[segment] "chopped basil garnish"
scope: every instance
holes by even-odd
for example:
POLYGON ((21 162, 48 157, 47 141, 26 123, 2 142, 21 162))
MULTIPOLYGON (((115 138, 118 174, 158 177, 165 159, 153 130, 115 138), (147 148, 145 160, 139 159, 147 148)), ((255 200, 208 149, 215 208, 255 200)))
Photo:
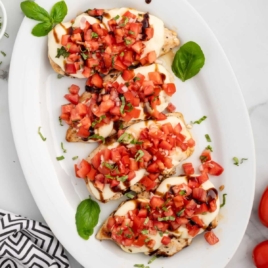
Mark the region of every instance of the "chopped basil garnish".
POLYGON ((62 47, 57 49, 57 53, 56 58, 60 58, 62 56, 65 58, 67 58, 70 54, 63 46, 62 47))
POLYGON ((184 196, 186 193, 186 191, 184 190, 180 190, 179 193, 179 195, 184 196))
POLYGON ((144 226, 145 225, 149 222, 149 217, 147 217, 144 222, 144 226))
POLYGON ((85 61, 86 60, 88 59, 88 55, 84 53, 81 53, 81 55, 85 61))
POLYGON ((131 193, 126 193, 125 196, 130 199, 132 199, 136 196, 131 193))
POLYGON ((64 156, 58 156, 60 157, 56 157, 57 161, 60 161, 65 159, 64 156))
POLYGON ((9 34, 5 32, 4 36, 7 38, 9 38, 9 34))
POLYGON ((132 41, 125 38, 124 40, 126 45, 128 45, 132 44, 132 41))
POLYGON ((96 125, 97 124, 101 122, 102 120, 106 118, 106 117, 107 116, 104 115, 100 116, 100 117, 97 121, 97 119, 92 122, 91 126, 94 128, 96 125))
POLYGON ((178 216, 178 217, 182 215, 182 213, 186 210, 184 209, 181 210, 175 214, 178 216))
POLYGON ((63 151, 63 153, 66 153, 67 151, 64 147, 63 142, 61 142, 61 148, 63 151))
POLYGON ((125 103, 126 105, 124 96, 122 96, 121 99, 122 105, 121 103, 120 109, 120 113, 123 114, 124 113, 125 103))
POLYGON ((42 140, 45 141, 46 141, 46 139, 42 134, 40 131, 41 127, 38 128, 38 133, 42 140))
POLYGON ((158 221, 174 221, 175 219, 175 217, 171 216, 167 216, 169 217, 161 217, 163 218, 159 217, 158 216, 158 221))
POLYGON ((206 121, 207 116, 204 116, 198 120, 194 121, 191 121, 192 124, 201 124, 205 119, 206 121))
POLYGON ((63 126, 62 121, 62 120, 59 116, 59 120, 60 126, 63 126))
POLYGON ((211 142, 211 139, 209 135, 207 134, 205 134, 205 139, 206 137, 207 142, 211 142))
POLYGON ((143 234, 148 234, 149 233, 148 230, 145 229, 140 232, 143 234))
POLYGON ((150 238, 146 238, 145 241, 145 243, 148 243, 151 239, 150 238))
POLYGON ((168 210, 165 206, 161 208, 163 209, 161 210, 165 211, 169 211, 168 210))
POLYGON ((130 31, 129 30, 129 34, 134 35, 135 33, 136 32, 130 31))
POLYGON ((226 202, 226 195, 228 194, 223 194, 223 202, 220 206, 221 209, 225 204, 226 202))
POLYGON ((237 157, 233 157, 233 159, 234 165, 239 166, 239 159, 237 157))
POLYGON ((123 57, 125 53, 123 51, 122 53, 121 51, 120 56, 123 57))
POLYGON ((120 18, 120 16, 118 15, 116 16, 112 19, 116 20, 120 18))
POLYGON ((149 266, 145 266, 144 264, 135 264, 134 267, 141 268, 151 268, 149 266))
POLYGON ((78 156, 74 156, 73 158, 72 156, 72 160, 74 160, 78 159, 78 156))
POLYGON ((142 150, 138 150, 136 154, 135 155, 135 159, 137 162, 141 160, 140 159, 144 156, 144 152, 142 150))
POLYGON ((92 31, 91 36, 94 38, 98 38, 99 36, 97 33, 93 32, 92 31))
POLYGON ((3 56, 6 57, 6 53, 2 51, 0 51, 3 56))
POLYGON ((157 256, 156 255, 152 257, 148 262, 148 264, 150 264, 157 259, 157 256))
POLYGON ((102 140, 103 144, 105 141, 104 137, 97 134, 95 134, 93 135, 88 137, 88 139, 93 139, 102 140))
POLYGON ((123 232, 123 230, 121 228, 119 232, 117 232, 117 235, 121 235, 123 232))
POLYGON ((207 161, 207 156, 202 155, 201 154, 200 159, 202 163, 207 161))
POLYGON ((116 166, 115 164, 111 164, 107 162, 104 162, 101 164, 111 170, 113 170, 117 167, 116 166))
POLYGON ((132 134, 130 134, 126 132, 125 132, 118 138, 117 142, 122 143, 127 143, 131 142, 131 141, 133 138, 132 134))
POLYGON ((140 79, 139 77, 134 77, 133 81, 134 79, 134 82, 141 80, 140 79))
POLYGON ((130 103, 129 103, 126 105, 128 108, 127 112, 131 112, 134 108, 132 104, 130 103))
POLYGON ((213 147, 212 149, 211 145, 208 145, 206 148, 206 149, 211 151, 212 153, 213 151, 213 147))
POLYGON ((105 175, 105 177, 110 179, 114 179, 118 181, 125 182, 128 178, 128 176, 127 175, 120 177, 118 176, 114 177, 110 175, 105 175))
POLYGON ((247 158, 242 158, 240 162, 241 165, 244 161, 248 160, 248 158, 247 158))
POLYGON ((57 77, 59 79, 63 78, 64 76, 65 75, 58 74, 57 77))
POLYGON ((145 207, 150 213, 151 209, 148 203, 145 207))
POLYGON ((121 121, 119 124, 119 128, 120 130, 124 128, 124 125, 121 121))

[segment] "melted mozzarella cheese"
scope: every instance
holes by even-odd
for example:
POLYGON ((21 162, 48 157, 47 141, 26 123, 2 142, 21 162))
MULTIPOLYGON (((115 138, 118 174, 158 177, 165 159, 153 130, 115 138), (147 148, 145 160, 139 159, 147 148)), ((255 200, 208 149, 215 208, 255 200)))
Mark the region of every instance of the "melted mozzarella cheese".
MULTIPOLYGON (((65 60, 62 56, 58 58, 56 58, 57 53, 57 49, 58 49, 62 48, 61 41, 62 36, 67 34, 65 30, 73 26, 74 27, 79 27, 81 26, 81 22, 84 20, 88 21, 90 24, 99 23, 99 20, 96 19, 92 17, 85 13, 80 14, 82 15, 77 16, 73 24, 70 22, 61 23, 56 25, 53 30, 52 29, 48 35, 48 54, 50 57, 54 62, 56 64, 61 67, 61 68, 64 72, 65 68, 64 64, 65 60), (58 40, 60 40, 58 44, 55 37, 54 38, 54 33, 56 35, 58 40)), ((75 74, 70 75, 73 77, 80 78, 85 78, 82 73, 82 70, 80 70, 75 74)))
MULTIPOLYGON (((154 36, 148 41, 144 41, 145 47, 142 56, 143 58, 148 52, 155 51, 157 56, 157 58, 160 54, 162 48, 164 44, 164 25, 163 21, 156 17, 150 14, 149 15, 149 22, 150 26, 154 28, 154 36)), ((120 17, 119 21, 120 20, 123 14, 127 12, 128 10, 132 13, 136 15, 138 18, 141 17, 139 14, 145 14, 145 12, 138 11, 134 9, 126 8, 115 8, 117 9, 106 10, 105 12, 109 14, 108 18, 107 19, 104 15, 103 22, 109 30, 108 22, 110 19, 116 17, 118 14, 120 17)))

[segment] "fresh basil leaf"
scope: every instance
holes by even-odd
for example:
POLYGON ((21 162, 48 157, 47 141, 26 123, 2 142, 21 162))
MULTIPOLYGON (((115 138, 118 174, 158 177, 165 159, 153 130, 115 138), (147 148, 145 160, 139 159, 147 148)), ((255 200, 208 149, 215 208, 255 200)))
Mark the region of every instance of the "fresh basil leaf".
POLYGON ((68 9, 68 8, 65 2, 63 1, 59 1, 61 2, 58 2, 53 6, 51 10, 50 15, 53 20, 54 23, 58 23, 62 22, 66 15, 67 15, 68 9))
POLYGON ((33 1, 22 1, 20 5, 21 8, 26 17, 27 17, 34 20, 45 22, 49 22, 50 20, 50 16, 48 12, 33 1))
POLYGON ((174 59, 172 65, 172 70, 176 76, 182 80, 183 81, 185 81, 191 78, 197 74, 201 69, 204 65, 205 61, 205 57, 202 50, 199 45, 192 41, 185 43, 178 51, 177 51, 174 59))
POLYGON ((31 32, 34 36, 39 37, 46 36, 52 29, 53 28, 51 23, 49 22, 44 22, 37 24, 32 30, 32 32, 31 32))
POLYGON ((91 199, 87 199, 83 201, 82 201, 77 208, 76 215, 75 214, 76 222, 77 232, 83 239, 88 240, 91 235, 93 234, 94 228, 97 224, 99 219, 100 209, 100 208, 97 202, 96 202, 91 199))

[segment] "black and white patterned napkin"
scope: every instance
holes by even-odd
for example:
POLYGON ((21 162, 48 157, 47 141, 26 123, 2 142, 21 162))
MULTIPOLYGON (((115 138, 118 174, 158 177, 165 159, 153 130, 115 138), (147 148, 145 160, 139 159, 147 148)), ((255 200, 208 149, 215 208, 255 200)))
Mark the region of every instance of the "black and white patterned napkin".
POLYGON ((0 211, 0 268, 38 268, 36 267, 44 268, 70 268, 69 260, 64 251, 64 249, 46 224, 32 220, 1 210, 0 211))

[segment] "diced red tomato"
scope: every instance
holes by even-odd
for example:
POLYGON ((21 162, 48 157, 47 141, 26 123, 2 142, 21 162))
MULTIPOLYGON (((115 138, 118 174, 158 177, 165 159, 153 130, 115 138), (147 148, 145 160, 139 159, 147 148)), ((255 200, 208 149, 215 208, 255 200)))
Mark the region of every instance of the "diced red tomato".
POLYGON ((137 54, 141 54, 145 46, 142 41, 138 41, 134 43, 131 47, 137 54))
POLYGON ((204 203, 205 202, 206 202, 207 193, 206 192, 203 188, 194 188, 193 191, 193 198, 199 201, 204 203))
POLYGON ((101 155, 102 154, 98 153, 91 159, 91 162, 94 168, 97 169, 98 169, 101 163, 101 155))
POLYGON ((150 201, 150 205, 153 209, 160 208, 164 203, 164 202, 163 198, 155 196, 153 196, 150 201))
POLYGON ((129 81, 133 79, 135 75, 135 74, 134 70, 124 70, 122 74, 122 78, 126 81, 129 81))
POLYGON ((76 173, 79 178, 86 178, 87 174, 90 172, 91 168, 90 164, 85 160, 83 159, 78 167, 78 169, 77 173, 76 173))
POLYGON ((64 97, 70 102, 73 104, 76 104, 74 105, 78 104, 79 100, 79 96, 77 93, 76 95, 70 94, 66 94, 64 97))
POLYGON ((204 236, 207 242, 211 245, 213 245, 219 242, 219 238, 215 235, 213 231, 209 231, 205 233, 204 236))
POLYGON ((199 233, 200 229, 197 225, 192 225, 188 223, 186 226, 188 230, 188 234, 193 237, 194 237, 199 233))
POLYGON ((209 204, 209 212, 213 212, 216 211, 217 207, 216 200, 214 199, 210 201, 209 204))
POLYGON ((161 242, 163 245, 167 245, 171 242, 171 238, 168 236, 163 236, 163 239, 162 237, 161 242))
POLYGON ((165 92, 168 96, 172 96, 176 91, 176 88, 174 83, 166 83, 168 84, 164 84, 163 87, 163 88, 165 92))
POLYGON ((153 249, 155 245, 156 241, 155 243, 155 240, 152 239, 148 241, 146 245, 148 248, 153 249))
POLYGON ((147 56, 147 61, 150 65, 151 64, 155 62, 157 58, 156 52, 154 51, 152 51, 148 53, 147 56))
POLYGON ((142 235, 140 234, 138 238, 139 239, 136 239, 133 243, 134 246, 139 247, 143 247, 141 246, 145 245, 145 240, 148 238, 144 235, 142 235))
POLYGON ((203 172, 202 170, 201 175, 200 174, 197 178, 200 185, 207 181, 209 179, 208 175, 204 170, 203 172))
POLYGON ((69 89, 69 91, 70 93, 75 95, 76 93, 77 95, 80 89, 80 87, 76 85, 72 84, 69 89))
POLYGON ((75 64, 71 63, 72 64, 66 63, 65 66, 65 72, 68 74, 76 74, 77 70, 76 69, 75 64))
POLYGON ((214 161, 211 161, 203 163, 203 169, 207 171, 210 175, 213 175, 218 176, 222 174, 224 170, 223 167, 216 162, 214 161))
POLYGON ((128 159, 130 160, 129 167, 130 170, 133 171, 137 171, 138 169, 138 164, 136 160, 132 158, 128 159))
POLYGON ((95 179, 96 174, 97 176, 97 170, 95 170, 92 166, 91 169, 89 173, 87 174, 87 178, 91 180, 92 181, 96 180, 95 179))
POLYGON ((68 42, 70 42, 71 41, 70 36, 71 35, 62 35, 61 42, 61 43, 63 46, 67 46, 68 42))
POLYGON ((149 71, 148 76, 151 81, 153 81, 154 84, 159 85, 163 84, 163 80, 161 74, 162 73, 156 72, 150 72, 149 71))
POLYGON ((187 142, 188 146, 191 148, 193 148, 195 146, 195 142, 191 137, 187 142))
POLYGON ((146 39, 149 40, 154 36, 154 28, 150 27, 145 29, 145 33, 147 37, 146 39))
POLYGON ((127 67, 118 59, 117 58, 114 64, 114 69, 121 71, 124 71, 127 67))
POLYGON ((193 221, 200 227, 203 228, 204 227, 204 223, 202 219, 201 220, 198 216, 194 216, 190 219, 193 221))
POLYGON ((150 179, 150 178, 146 176, 144 177, 140 180, 140 183, 144 185, 147 191, 149 191, 155 188, 156 184, 156 182, 150 179))
POLYGON ((201 162, 204 163, 202 162, 207 162, 211 160, 211 154, 210 150, 204 150, 201 155, 200 158, 201 162))
POLYGON ((181 165, 183 166, 182 167, 184 171, 185 175, 189 175, 194 174, 194 169, 192 163, 185 163, 181 165))
POLYGON ((84 138, 88 138, 90 135, 89 131, 87 130, 89 129, 87 129, 82 126, 82 128, 81 126, 76 134, 78 137, 84 138))
POLYGON ((207 207, 206 203, 202 203, 200 206, 199 204, 195 210, 195 214, 202 214, 208 212, 208 205, 207 207))
POLYGON ((132 13, 128 10, 128 11, 123 14, 122 17, 126 17, 130 19, 135 19, 136 17, 136 15, 132 13))

